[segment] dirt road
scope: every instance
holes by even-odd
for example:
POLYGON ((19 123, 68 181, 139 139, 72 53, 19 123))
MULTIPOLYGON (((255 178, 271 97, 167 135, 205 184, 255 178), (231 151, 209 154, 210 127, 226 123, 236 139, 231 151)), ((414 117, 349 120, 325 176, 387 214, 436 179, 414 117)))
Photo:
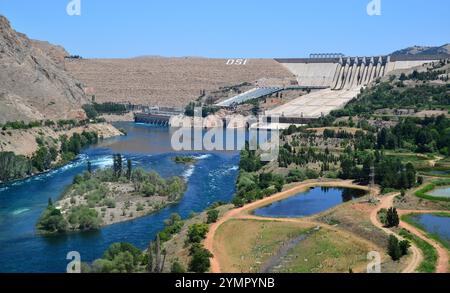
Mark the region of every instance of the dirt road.
MULTIPOLYGON (((228 212, 215 223, 211 225, 208 233, 204 242, 205 247, 215 255, 214 238, 216 231, 222 224, 231 219, 259 219, 288 222, 300 222, 314 224, 324 227, 324 223, 316 223, 306 218, 262 218, 249 214, 250 211, 296 194, 305 190, 311 187, 320 186, 347 187, 356 187, 361 188, 360 186, 356 186, 350 181, 334 181, 322 182, 314 181, 299 184, 292 188, 255 202, 248 204, 243 207, 231 210, 228 212)), ((448 265, 449 259, 447 250, 437 242, 425 236, 423 232, 407 223, 400 221, 400 227, 408 230, 431 245, 437 250, 438 258, 436 272, 442 273, 448 272, 448 265)), ((372 224, 385 232, 385 233, 394 235, 400 239, 404 239, 401 236, 386 228, 378 219, 377 213, 381 209, 387 209, 393 206, 394 197, 400 194, 396 193, 382 197, 378 206, 374 208, 370 215, 370 220, 372 224)), ((412 258, 409 264, 404 269, 401 273, 412 273, 417 272, 417 270, 423 260, 423 256, 421 250, 415 245, 411 243, 411 248, 412 258)), ((221 271, 217 257, 211 257, 211 273, 220 273, 221 271)), ((398 210, 399 215, 414 213, 427 213, 440 212, 433 210, 398 210)), ((362 188, 367 190, 369 188, 362 188)))
MULTIPOLYGON (((425 241, 431 245, 436 249, 438 256, 437 264, 436 269, 436 273, 447 273, 449 264, 449 258, 447 249, 438 242, 434 240, 429 238, 419 229, 405 222, 401 221, 399 226, 406 229, 421 239, 425 241)), ((426 211, 404 210, 398 210, 399 215, 411 214, 412 213, 424 213, 443 212, 441 211, 426 211)))
MULTIPOLYGON (((397 193, 393 194, 381 198, 378 207, 373 210, 370 215, 370 219, 373 225, 381 229, 389 235, 394 235, 398 238, 403 239, 402 237, 390 230, 384 227, 384 225, 379 220, 377 215, 379 210, 383 209, 387 209, 393 206, 393 201, 396 195, 400 195, 397 193)), ((412 258, 411 262, 408 265, 401 273, 412 273, 416 272, 416 271, 423 259, 422 253, 416 246, 412 244, 411 246, 412 258)))
MULTIPOLYGON (((311 187, 320 186, 341 187, 358 188, 368 190, 368 188, 354 185, 351 181, 311 181, 307 182, 301 183, 289 189, 255 202, 248 204, 243 207, 231 210, 223 216, 215 223, 210 226, 209 231, 204 241, 205 248, 212 252, 215 256, 214 238, 216 231, 222 224, 231 219, 244 218, 255 218, 262 219, 248 214, 249 210, 250 211, 296 194, 306 190, 311 187)), ((211 257, 211 273, 221 273, 220 265, 216 257, 211 257)), ((306 221, 306 219, 281 219, 277 218, 276 221, 289 221, 293 222, 306 221)), ((266 218, 262 218, 266 220, 271 220, 266 218)))
MULTIPOLYGON (((437 242, 427 237, 418 229, 400 220, 400 227, 406 229, 431 245, 435 248, 438 254, 438 258, 436 270, 437 273, 446 273, 448 270, 448 263, 449 259, 447 250, 437 242)), ((403 238, 392 231, 384 227, 384 226, 378 219, 377 212, 383 208, 387 209, 393 206, 393 200, 399 194, 397 193, 386 196, 382 198, 378 207, 371 212, 370 219, 373 224, 384 231, 388 234, 392 234, 401 239, 403 238)), ((416 247, 418 246, 411 244, 412 259, 408 266, 403 271, 403 273, 414 273, 420 265, 423 259, 422 252, 416 247)), ((443 211, 427 210, 398 210, 399 216, 412 213, 426 213, 441 212, 443 211)))

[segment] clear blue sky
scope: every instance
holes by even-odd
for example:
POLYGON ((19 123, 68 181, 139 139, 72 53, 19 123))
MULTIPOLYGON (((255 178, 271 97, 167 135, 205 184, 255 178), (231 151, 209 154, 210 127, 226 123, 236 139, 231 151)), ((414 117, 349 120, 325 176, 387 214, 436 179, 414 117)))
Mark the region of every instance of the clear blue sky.
POLYGON ((411 45, 440 45, 450 42, 450 0, 382 0, 381 16, 367 16, 366 7, 370 0, 199 0, 81 0, 81 16, 67 16, 66 7, 70 0, 0 0, 0 13, 8 17, 14 28, 32 38, 45 40, 62 45, 71 53, 89 57, 128 57, 146 55, 222 57, 226 58, 241 57, 303 57, 315 52, 339 52, 353 56, 386 54, 411 45))

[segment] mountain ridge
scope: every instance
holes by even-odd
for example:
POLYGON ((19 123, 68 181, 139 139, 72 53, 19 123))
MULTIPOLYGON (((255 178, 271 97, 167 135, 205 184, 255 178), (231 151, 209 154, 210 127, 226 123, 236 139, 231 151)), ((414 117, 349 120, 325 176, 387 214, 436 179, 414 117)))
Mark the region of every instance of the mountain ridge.
POLYGON ((25 34, 15 31, 6 17, 0 15, 0 122, 22 120, 27 121, 49 119, 70 119, 77 118, 82 119, 86 116, 80 105, 87 102, 81 83, 65 70, 64 58, 67 53, 63 47, 56 46, 44 41, 31 40, 25 34))

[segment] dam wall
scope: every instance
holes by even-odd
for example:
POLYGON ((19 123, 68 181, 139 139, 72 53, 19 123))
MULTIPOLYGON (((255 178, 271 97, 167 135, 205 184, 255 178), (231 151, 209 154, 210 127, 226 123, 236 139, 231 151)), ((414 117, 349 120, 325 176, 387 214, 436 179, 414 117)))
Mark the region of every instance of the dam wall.
POLYGON ((395 70, 412 68, 443 59, 449 58, 450 56, 390 56, 368 57, 351 57, 335 56, 338 54, 313 54, 315 58, 275 59, 294 74, 298 81, 300 87, 324 86, 325 88, 308 93, 286 103, 269 110, 264 113, 268 116, 278 116, 280 123, 285 123, 302 121, 305 119, 316 119, 326 115, 332 111, 343 107, 360 93, 361 89, 378 79, 395 70))
POLYGON ((324 86, 328 87, 331 86, 333 80, 337 69, 339 64, 337 63, 327 63, 283 63, 282 65, 295 75, 300 86, 324 86))
POLYGON ((386 67, 389 62, 389 57, 384 56, 380 57, 359 57, 321 58, 285 59, 275 59, 296 76, 299 86, 322 86, 329 87, 334 90, 351 89, 349 88, 367 85, 375 79, 384 76, 388 71, 386 67))

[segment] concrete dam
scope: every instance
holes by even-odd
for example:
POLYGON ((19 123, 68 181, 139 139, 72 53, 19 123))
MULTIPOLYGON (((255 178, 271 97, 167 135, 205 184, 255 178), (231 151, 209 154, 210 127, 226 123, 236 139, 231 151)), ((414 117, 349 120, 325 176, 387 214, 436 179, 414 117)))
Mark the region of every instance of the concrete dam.
POLYGON ((390 57, 386 56, 383 57, 342 57, 338 58, 285 59, 278 59, 278 61, 295 75, 300 86, 324 86, 336 90, 349 89, 356 86, 363 86, 368 84, 374 80, 385 75, 388 65, 390 57))
POLYGON ((323 87, 324 89, 309 93, 266 112, 267 116, 278 116, 280 123, 300 123, 306 119, 314 119, 328 114, 333 110, 338 109, 342 107, 357 96, 361 89, 378 79, 395 70, 399 70, 408 69, 428 63, 439 61, 442 56, 390 56, 368 57, 345 57, 340 54, 313 54, 315 58, 281 59, 275 59, 296 76, 299 86, 304 87, 323 87))

